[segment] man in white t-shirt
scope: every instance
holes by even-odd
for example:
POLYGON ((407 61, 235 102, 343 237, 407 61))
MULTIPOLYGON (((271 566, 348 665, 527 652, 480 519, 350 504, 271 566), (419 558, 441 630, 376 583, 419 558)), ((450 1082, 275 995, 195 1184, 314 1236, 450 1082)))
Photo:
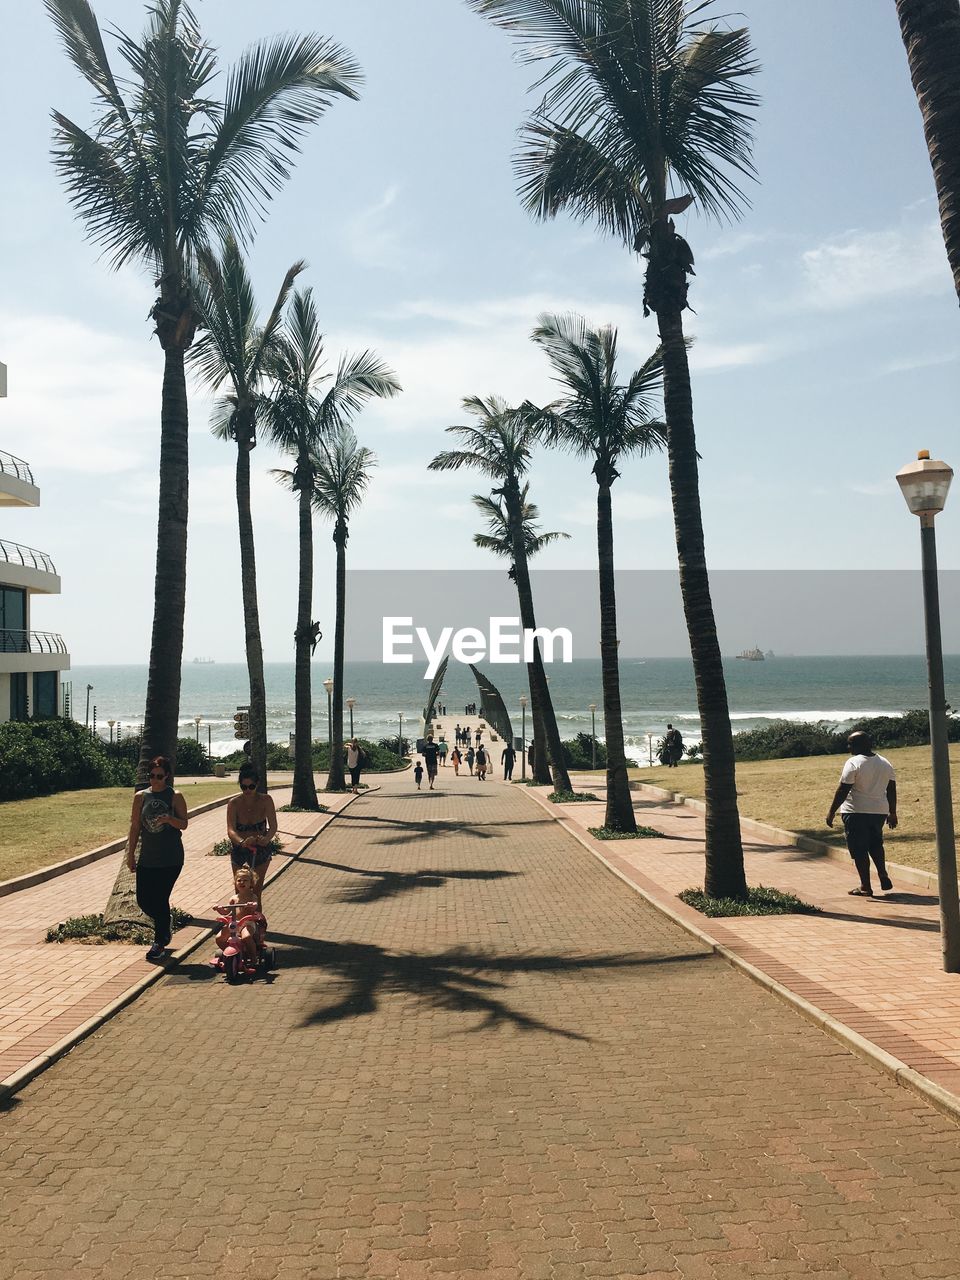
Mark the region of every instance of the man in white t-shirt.
POLYGON ((871 858, 876 867, 881 890, 887 891, 893 888, 886 869, 883 836, 884 823, 892 829, 897 826, 897 799, 895 770, 887 759, 874 753, 870 736, 862 732, 854 732, 848 739, 848 746, 852 754, 843 766, 840 781, 826 818, 826 825, 831 826, 838 810, 844 825, 847 846, 860 877, 860 886, 850 891, 852 896, 873 896, 870 875, 871 858))

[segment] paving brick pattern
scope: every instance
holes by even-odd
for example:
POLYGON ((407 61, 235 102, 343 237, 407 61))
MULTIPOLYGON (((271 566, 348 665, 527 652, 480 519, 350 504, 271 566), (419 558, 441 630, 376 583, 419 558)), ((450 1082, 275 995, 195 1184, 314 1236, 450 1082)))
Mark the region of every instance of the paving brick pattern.
MULTIPOLYGON (((874 899, 848 896, 859 880, 851 865, 784 845, 772 836, 744 835, 747 881, 787 891, 822 909, 823 914, 709 919, 679 903, 675 895, 687 887, 703 885, 703 813, 675 803, 639 798, 634 801, 638 822, 663 832, 665 839, 592 843, 626 877, 779 982, 947 1090, 960 1096, 960 976, 942 971, 937 893, 895 879, 895 893, 880 895, 874 872, 874 899)), ((564 817, 582 829, 603 825, 603 805, 579 803, 560 807, 564 817)))
POLYGON ((164 1280, 168 1277, 340 1278, 558 1280, 595 1276, 655 1280, 734 1280, 753 1275, 895 1280, 957 1275, 960 1252, 960 1151, 957 1126, 738 974, 631 892, 517 789, 443 777, 441 791, 416 795, 402 778, 352 805, 267 892, 267 910, 283 962, 274 980, 231 989, 198 963, 186 963, 19 1094, 2 1120, 5 1153, 0 1178, 0 1274, 23 1280, 164 1280))

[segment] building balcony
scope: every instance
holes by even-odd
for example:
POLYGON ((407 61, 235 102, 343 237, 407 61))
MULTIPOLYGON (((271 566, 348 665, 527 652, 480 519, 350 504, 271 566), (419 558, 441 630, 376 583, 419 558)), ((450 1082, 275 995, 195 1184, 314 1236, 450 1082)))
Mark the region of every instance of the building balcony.
POLYGON ((60 594, 61 580, 51 559, 47 554, 36 549, 0 539, 0 584, 25 588, 30 591, 46 594, 60 594))
POLYGON ((0 450, 0 506, 38 507, 40 503, 40 492, 34 481, 31 469, 25 461, 11 454, 0 450))
POLYGON ((0 628, 0 673, 25 672, 69 669, 70 659, 65 643, 61 635, 54 633, 0 628))

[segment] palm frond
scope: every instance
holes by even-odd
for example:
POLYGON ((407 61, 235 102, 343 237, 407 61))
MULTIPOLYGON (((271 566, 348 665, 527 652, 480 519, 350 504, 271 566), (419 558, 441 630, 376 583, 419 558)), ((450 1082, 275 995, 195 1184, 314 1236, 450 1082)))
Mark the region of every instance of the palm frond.
POLYGON ((360 445, 353 431, 347 428, 340 431, 331 439, 322 441, 312 454, 313 469, 312 504, 317 511, 335 522, 334 536, 346 542, 350 515, 361 504, 377 460, 372 451, 360 445))
POLYGON ((332 434, 346 427, 371 398, 387 399, 398 395, 402 389, 393 371, 370 349, 356 354, 341 356, 332 384, 320 402, 321 425, 324 432, 332 434))

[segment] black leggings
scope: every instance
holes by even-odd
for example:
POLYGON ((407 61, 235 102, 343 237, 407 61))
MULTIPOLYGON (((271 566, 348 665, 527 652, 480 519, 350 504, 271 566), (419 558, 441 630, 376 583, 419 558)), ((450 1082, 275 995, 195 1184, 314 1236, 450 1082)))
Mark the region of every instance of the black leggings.
POLYGON ((136 870, 136 896, 138 905, 143 912, 153 920, 156 944, 167 946, 171 939, 170 894, 183 868, 183 861, 174 866, 144 867, 138 864, 136 870))

